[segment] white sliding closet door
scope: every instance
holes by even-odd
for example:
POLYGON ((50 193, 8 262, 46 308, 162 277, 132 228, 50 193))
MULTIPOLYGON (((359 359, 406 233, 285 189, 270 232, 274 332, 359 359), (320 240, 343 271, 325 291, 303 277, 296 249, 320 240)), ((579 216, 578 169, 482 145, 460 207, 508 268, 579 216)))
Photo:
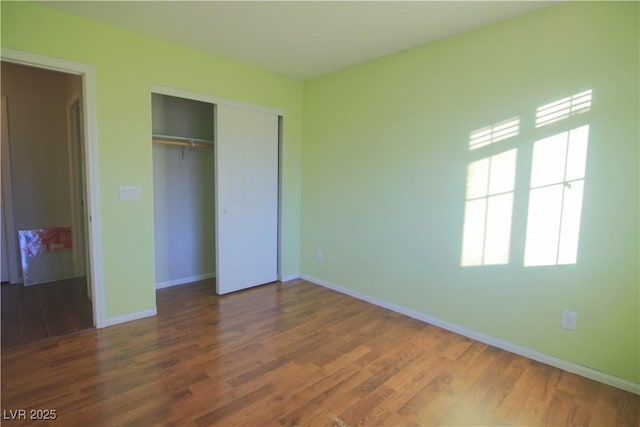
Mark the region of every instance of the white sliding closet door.
POLYGON ((224 294, 277 280, 278 163, 278 117, 276 113, 246 109, 234 106, 217 105, 216 173, 217 187, 216 196, 216 258, 217 294, 224 294))

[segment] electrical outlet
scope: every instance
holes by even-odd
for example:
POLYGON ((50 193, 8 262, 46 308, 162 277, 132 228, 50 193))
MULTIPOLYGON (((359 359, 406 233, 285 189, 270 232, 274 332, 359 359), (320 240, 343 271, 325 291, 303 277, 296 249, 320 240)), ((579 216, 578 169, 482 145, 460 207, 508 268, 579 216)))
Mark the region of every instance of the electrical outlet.
POLYGON ((315 256, 317 261, 322 261, 323 259, 323 251, 320 249, 316 249, 315 256))
POLYGON ((574 330, 576 329, 577 319, 577 313, 575 312, 564 309, 562 313, 562 318, 561 325, 562 327, 567 329, 574 330))

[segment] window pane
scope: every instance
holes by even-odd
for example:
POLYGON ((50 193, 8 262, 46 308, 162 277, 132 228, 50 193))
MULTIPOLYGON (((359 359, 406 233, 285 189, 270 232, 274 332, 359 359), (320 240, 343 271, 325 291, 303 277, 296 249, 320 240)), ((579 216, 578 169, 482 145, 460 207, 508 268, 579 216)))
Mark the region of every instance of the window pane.
POLYGON ((489 194, 494 194, 513 191, 515 180, 516 159, 517 149, 513 149, 491 157, 489 184, 489 194))
POLYGON ((524 266, 548 265, 555 265, 557 260, 558 240, 559 234, 563 184, 531 190, 530 193, 526 237, 524 266))
POLYGON ((511 220, 513 201, 513 193, 509 193, 491 197, 488 198, 484 259, 484 265, 497 264, 507 264, 509 260, 510 234, 511 228, 511 220))
POLYGON ((576 263, 580 229, 580 224, 583 194, 584 180, 571 182, 564 190, 564 196, 560 240, 558 260, 558 264, 572 264, 576 263))
POLYGON ((468 164, 466 200, 485 196, 487 195, 487 190, 489 171, 489 158, 484 159, 468 164))
POLYGON ((463 236, 463 244, 461 266, 467 266, 482 265, 482 261, 484 238, 485 215, 486 207, 486 198, 466 202, 463 236))
POLYGON ((567 163, 566 180, 584 179, 585 173, 588 141, 589 125, 586 125, 581 127, 571 130, 569 136, 569 141, 567 163))
POLYGON ((568 131, 535 142, 533 152, 531 179, 531 187, 537 187, 562 182, 564 179, 565 163, 568 131))

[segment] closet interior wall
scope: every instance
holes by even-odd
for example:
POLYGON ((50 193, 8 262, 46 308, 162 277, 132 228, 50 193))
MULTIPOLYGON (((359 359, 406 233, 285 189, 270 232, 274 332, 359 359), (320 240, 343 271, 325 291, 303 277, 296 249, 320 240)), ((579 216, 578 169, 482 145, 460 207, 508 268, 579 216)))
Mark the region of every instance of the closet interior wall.
POLYGON ((199 141, 210 141, 211 145, 199 143, 194 148, 157 142, 153 143, 154 224, 155 237, 155 277, 157 288, 177 285, 210 278, 215 276, 214 212, 215 188, 213 139, 214 135, 214 104, 157 94, 152 94, 152 128, 154 140, 199 141))

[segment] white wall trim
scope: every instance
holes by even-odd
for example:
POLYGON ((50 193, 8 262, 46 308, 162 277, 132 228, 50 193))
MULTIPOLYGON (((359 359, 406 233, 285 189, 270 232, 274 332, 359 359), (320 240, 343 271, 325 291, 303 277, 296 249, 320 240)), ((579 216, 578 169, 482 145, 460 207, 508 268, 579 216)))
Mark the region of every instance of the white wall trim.
POLYGON ((283 116, 285 115, 284 111, 279 109, 253 104, 217 97, 195 92, 192 92, 180 89, 157 85, 151 85, 150 89, 152 93, 166 95, 200 101, 220 105, 233 106, 250 110, 272 113, 283 116))
POLYGON ((353 297, 390 310, 439 327, 472 339, 522 356, 611 386, 640 395, 640 384, 636 383, 590 368, 561 359, 490 336, 442 320, 387 301, 370 296, 302 273, 301 278, 313 283, 353 297))
POLYGON ((157 310, 155 306, 154 308, 147 310, 127 314, 108 318, 105 319, 102 327, 106 327, 115 325, 127 322, 141 319, 149 317, 153 317, 157 315, 157 310))
POLYGON ((187 277, 175 279, 173 280, 156 283, 156 289, 161 289, 176 286, 190 284, 194 282, 215 278, 215 273, 209 273, 187 277))
POLYGON ((284 131, 284 117, 279 115, 278 118, 278 153, 277 178, 278 182, 277 201, 277 263, 276 269, 278 279, 281 280, 282 274, 282 259, 284 251, 283 226, 284 200, 284 175, 283 171, 284 159, 284 149, 283 145, 284 131))
POLYGON ((101 328, 107 326, 104 302, 104 276, 103 267, 101 213, 100 202, 98 142, 96 96, 96 84, 95 69, 92 65, 75 62, 53 57, 2 47, 1 52, 2 60, 62 72, 81 75, 83 79, 83 108, 86 176, 87 208, 90 217, 89 226, 89 239, 87 243, 89 250, 90 279, 92 288, 93 317, 95 328, 101 328))
POLYGON ((298 279, 301 277, 299 273, 295 273, 284 276, 280 276, 279 280, 282 282, 286 282, 298 279))

